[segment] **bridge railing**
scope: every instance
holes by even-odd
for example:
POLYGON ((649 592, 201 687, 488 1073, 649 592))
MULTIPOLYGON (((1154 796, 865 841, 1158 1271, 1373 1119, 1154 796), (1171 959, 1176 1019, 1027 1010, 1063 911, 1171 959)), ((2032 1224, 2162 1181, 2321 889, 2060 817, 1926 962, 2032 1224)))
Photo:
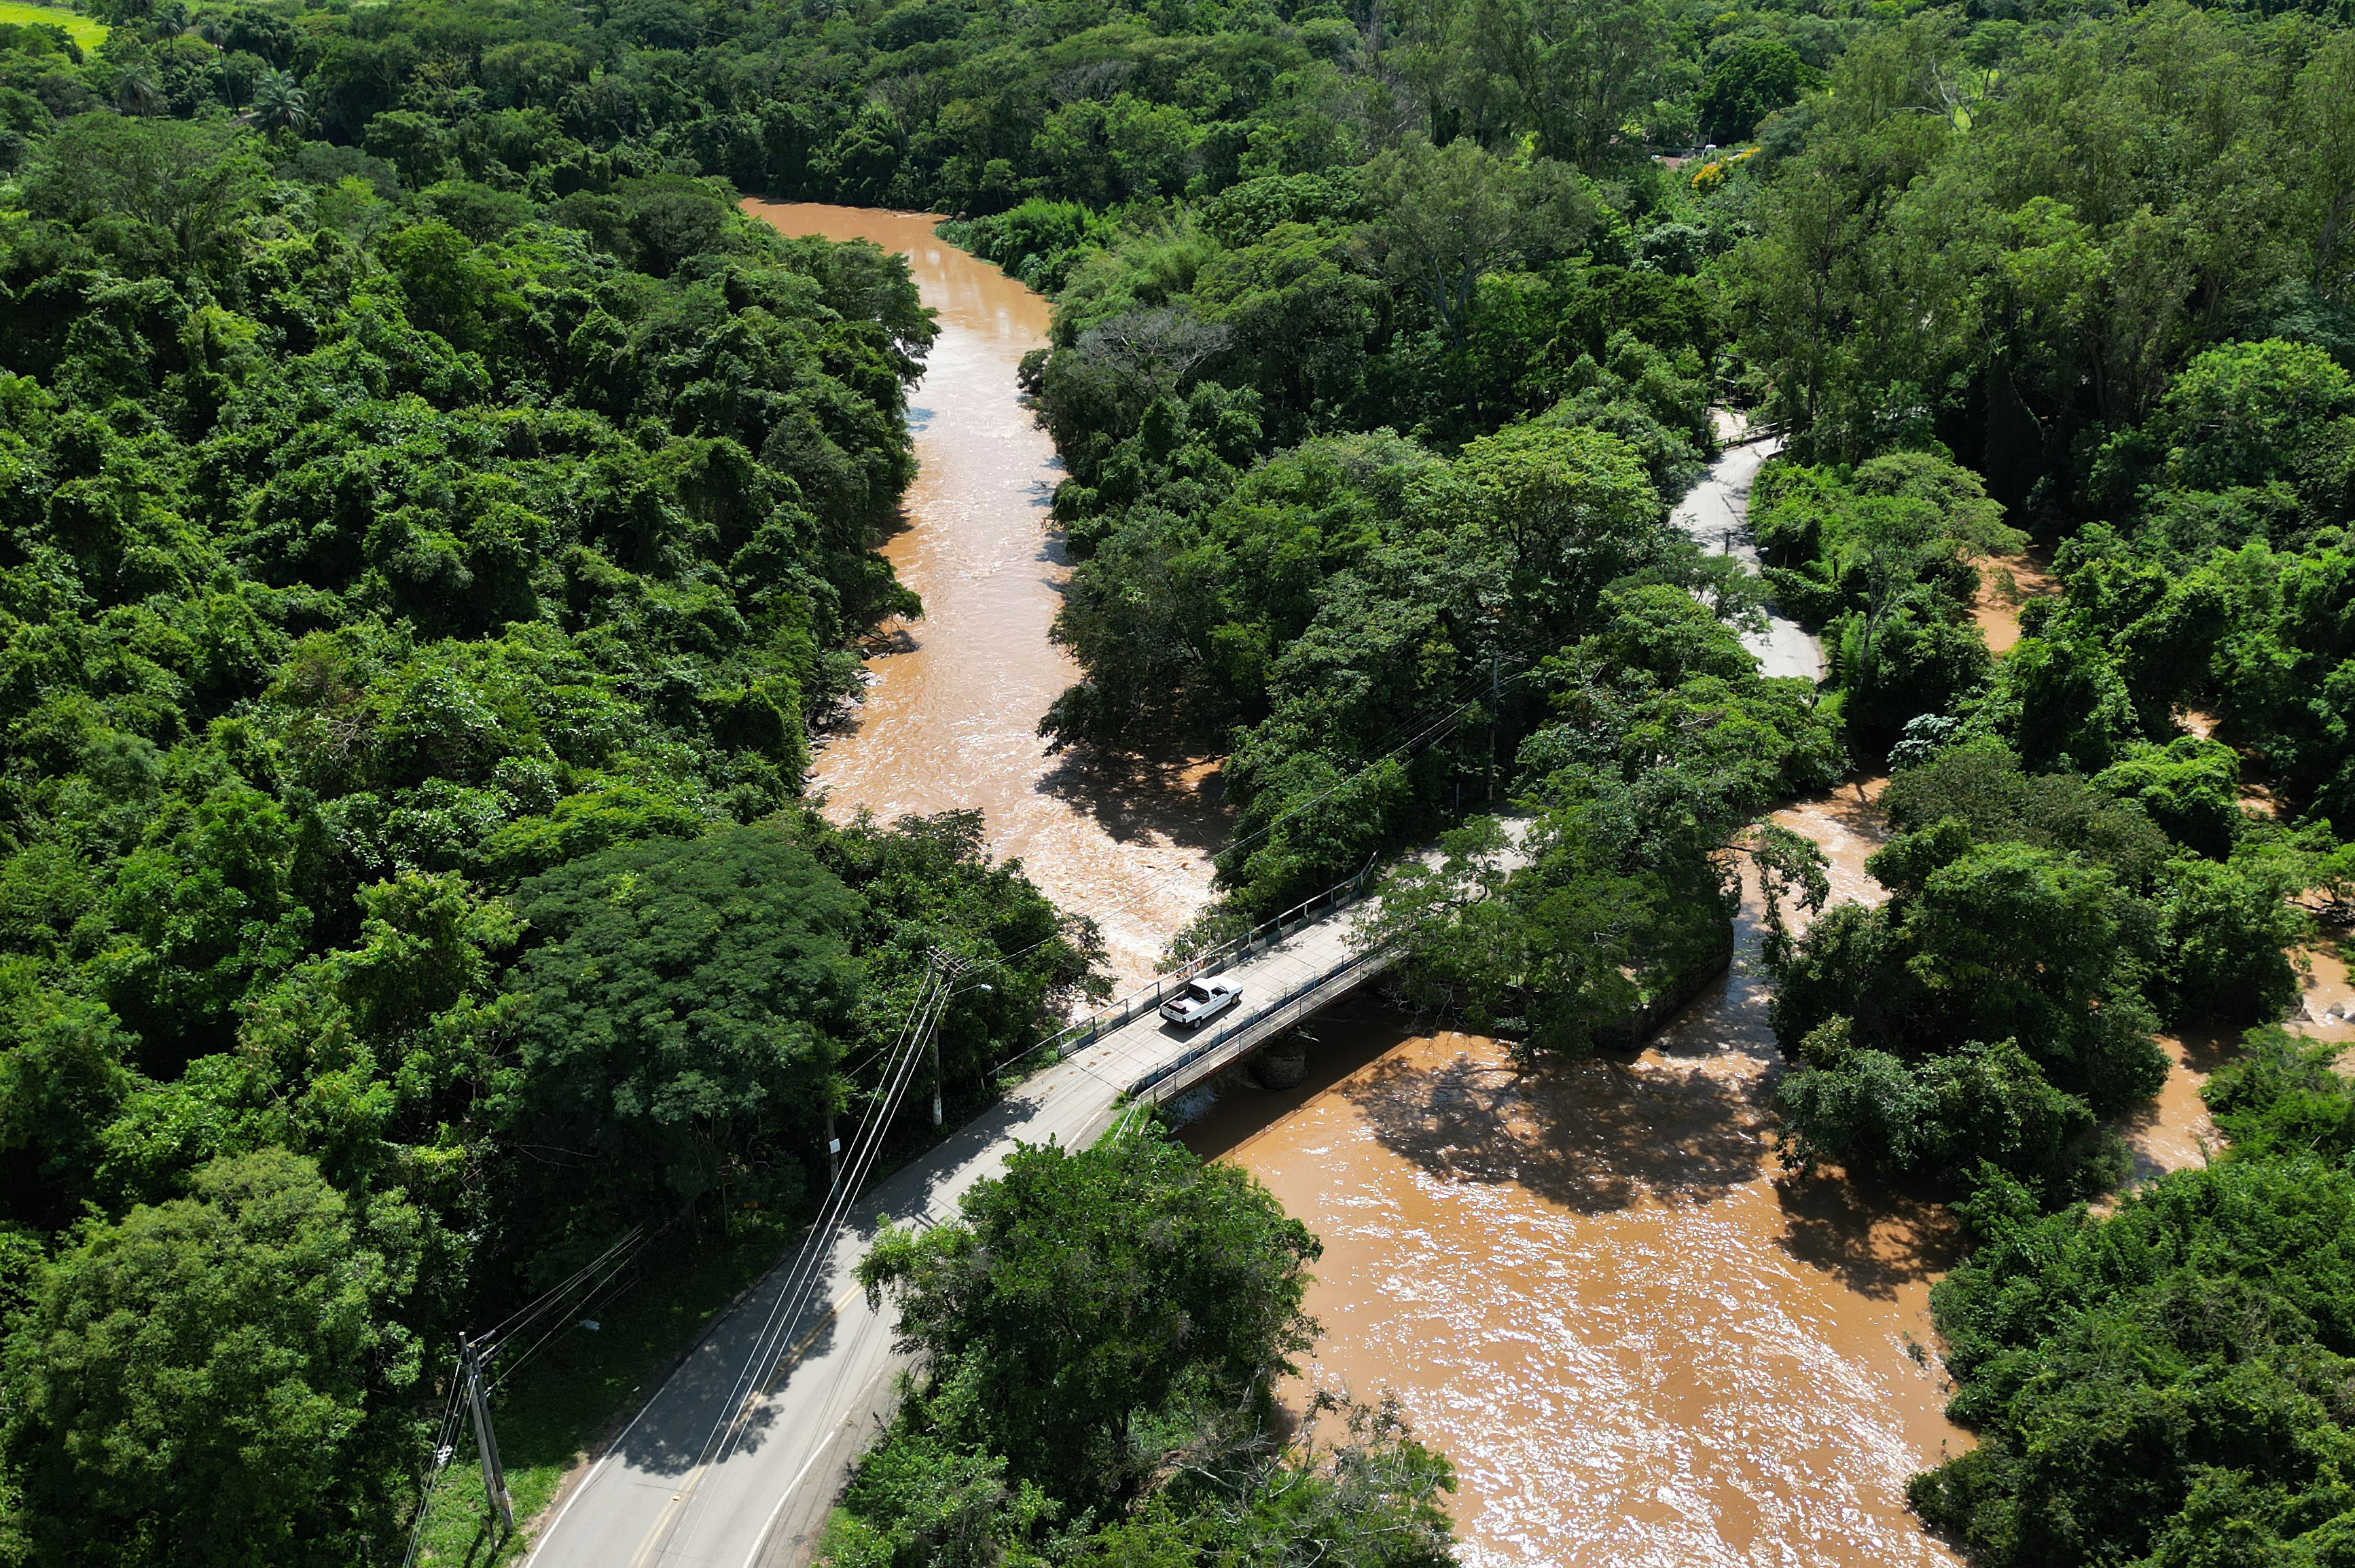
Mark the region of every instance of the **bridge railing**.
POLYGON ((1237 1054, 1299 1022, 1305 1017, 1327 1005, 1336 994, 1389 966, 1396 953, 1384 949, 1352 953, 1287 990, 1274 1006, 1231 1019, 1213 1037, 1192 1047, 1178 1057, 1157 1065, 1131 1085, 1128 1093, 1134 1100, 1159 1101, 1204 1075, 1188 1073, 1189 1068, 1227 1050, 1237 1054))
POLYGON ((1377 882, 1377 857, 1370 857, 1359 872, 1228 941, 1204 951, 1146 986, 1077 1021, 999 1065, 999 1071, 1026 1056, 1050 1050, 1064 1052, 1078 1049, 1153 1011, 1197 977, 1219 972, 1235 963, 1263 951, 1295 933, 1362 900, 1377 882))

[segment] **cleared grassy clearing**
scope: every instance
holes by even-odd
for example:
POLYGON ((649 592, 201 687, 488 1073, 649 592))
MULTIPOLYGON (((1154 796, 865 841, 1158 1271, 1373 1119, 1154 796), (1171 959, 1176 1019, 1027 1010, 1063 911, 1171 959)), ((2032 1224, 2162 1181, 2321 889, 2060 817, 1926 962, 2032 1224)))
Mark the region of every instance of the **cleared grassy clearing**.
POLYGON ((0 23, 19 24, 47 23, 63 27, 84 51, 93 50, 104 42, 109 31, 106 25, 65 8, 27 3, 24 0, 0 0, 0 23))

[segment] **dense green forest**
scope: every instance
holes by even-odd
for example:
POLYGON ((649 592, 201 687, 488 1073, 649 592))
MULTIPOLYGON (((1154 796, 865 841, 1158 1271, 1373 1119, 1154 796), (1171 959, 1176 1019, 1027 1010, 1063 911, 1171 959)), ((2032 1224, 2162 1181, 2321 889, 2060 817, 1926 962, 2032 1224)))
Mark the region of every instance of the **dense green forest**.
POLYGON ((806 729, 855 680, 857 635, 913 604, 870 546, 913 470, 902 401, 932 333, 901 262, 868 248, 787 240, 736 214, 727 187, 655 163, 601 182, 592 232, 518 192, 464 182, 421 194, 329 126, 325 89, 264 79, 286 115, 225 116, 242 56, 295 65, 299 19, 251 9, 205 17, 123 16, 94 61, 41 26, 0 28, 11 168, 0 202, 0 1306, 9 1316, 0 1557, 48 1563, 397 1561, 456 1330, 479 1329, 641 1224, 669 1251, 741 1233, 788 1235, 824 1185, 831 1118, 854 1118, 933 945, 996 967, 944 1022, 943 1071, 953 1103, 986 1100, 994 1069, 1094 986, 1095 937, 981 851, 977 819, 829 828, 805 802, 806 729))
MULTIPOLYGON (((1054 514, 1079 565, 1057 632, 1084 671, 1046 729, 1082 752, 1218 751, 1238 816, 1204 940, 1433 834, 1451 853, 1395 880, 1383 916, 1414 999, 1548 1054, 1618 1044, 1721 955, 1742 862, 1785 908, 1825 901, 1821 867, 1759 813, 1859 766, 1891 769, 1884 904, 1772 932, 1786 1159, 1944 1186, 1978 1241, 1937 1302, 1977 1451, 1916 1486, 1923 1514, 1987 1563, 2343 1563, 2349 1546, 2348 1091, 2325 1057, 2264 1032, 2211 1088, 2232 1151, 2091 1220, 2073 1204, 2122 1175, 2111 1122, 2164 1075, 2158 1032, 2271 1024, 2297 999, 2294 945, 2355 902, 2355 38, 2343 6, 1574 0, 1149 4, 101 0, 106 41, 0 26, 0 1312, 6 1313, 0 1561, 375 1563, 399 1556, 447 1343, 645 1223, 675 1245, 794 1224, 932 945, 1000 968, 945 1023, 944 1077, 964 1105, 1094 977, 1095 938, 985 854, 972 819, 831 829, 807 808, 805 735, 854 683, 858 637, 912 604, 871 547, 911 472, 903 398, 932 335, 903 267, 869 248, 787 240, 734 213, 738 192, 919 207, 1057 301, 1053 343, 1023 373, 1067 470, 1054 514), (1666 527, 1733 403, 1785 439, 1753 496, 1763 580, 1666 527), (2038 540, 2062 583, 1997 659, 1970 615, 1985 562, 2038 540), (1767 598, 1825 637, 1826 683, 1763 679, 1739 642, 1767 598), (1525 807, 1518 855, 1487 812, 1525 807)), ((1328 1412, 1326 1439, 1273 1444, 1264 1380, 1299 1348, 1306 1239, 1252 1189, 1150 1142, 1031 1157, 944 1227, 871 1264, 933 1368, 852 1490, 839 1561, 1444 1561, 1443 1466, 1378 1412, 1328 1412), (1070 1264, 1032 1225, 1056 1224, 1149 1281, 1069 1332, 1083 1367, 1030 1365, 1007 1330, 1070 1264), (1167 1322, 1201 1312, 1219 1334, 1171 1355, 1167 1322), (1067 1405, 1018 1396, 1081 1375, 1108 1381, 1067 1405)))

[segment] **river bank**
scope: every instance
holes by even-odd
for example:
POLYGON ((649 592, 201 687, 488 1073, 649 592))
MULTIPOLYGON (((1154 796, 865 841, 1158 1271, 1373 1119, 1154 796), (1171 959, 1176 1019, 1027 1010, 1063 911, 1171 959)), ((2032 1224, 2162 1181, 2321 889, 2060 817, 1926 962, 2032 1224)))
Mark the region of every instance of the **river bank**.
MULTIPOLYGON (((1742 911, 1733 967, 1641 1054, 1516 1072, 1497 1041, 1428 1032, 1366 1000, 1316 1021, 1308 1080, 1284 1094, 1236 1091, 1185 1130, 1189 1146, 1252 1171, 1326 1245, 1309 1306, 1327 1330, 1303 1377, 1368 1399, 1395 1390, 1422 1436, 1454 1458, 1463 1483, 1455 1507, 1468 1563, 1952 1563, 1904 1506, 1905 1478, 1972 1441, 1946 1421, 1926 1295, 1955 1253, 1953 1225, 1938 1205, 1781 1171, 1771 1148, 1773 1093, 1782 1065, 1767 1024, 1755 903, 1742 911)), ((815 771, 833 814, 981 810, 992 851, 1018 858, 1062 906, 1099 920, 1123 979, 1139 976, 1207 896, 1209 853, 1223 831, 1209 771, 1173 766, 1112 779, 1046 757, 1035 724, 1076 670, 1047 640, 1067 565, 1045 526, 1053 454, 1015 395, 1014 368, 1049 324, 1043 300, 932 236, 929 217, 835 207, 746 204, 787 232, 868 238, 905 254, 943 330, 911 411, 922 471, 886 552, 928 612, 879 645, 862 711, 820 750, 815 771)), ((1778 814, 1825 848, 1837 899, 1879 900, 1862 863, 1882 838, 1870 788, 1853 785, 1778 814)), ((1774 445, 1737 440, 1675 513, 1675 524, 1712 548, 1749 555, 1742 517, 1751 483, 1774 445)), ((2195 1057, 2147 1121, 2130 1130, 2150 1170, 2197 1157, 2195 1057)), ((1752 645, 1769 673, 1817 677, 1822 652, 1806 630, 1779 617, 1752 645)))

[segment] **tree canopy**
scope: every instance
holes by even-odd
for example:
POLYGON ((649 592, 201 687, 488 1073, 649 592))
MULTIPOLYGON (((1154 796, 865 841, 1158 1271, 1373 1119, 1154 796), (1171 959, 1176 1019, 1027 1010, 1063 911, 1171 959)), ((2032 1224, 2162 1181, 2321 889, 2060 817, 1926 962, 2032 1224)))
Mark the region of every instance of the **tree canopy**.
POLYGON ((879 1445, 862 1460, 820 1551, 834 1563, 1264 1561, 1336 1561, 1372 1568, 1432 1568, 1454 1561, 1439 1494, 1455 1487, 1448 1463, 1408 1436, 1394 1411, 1317 1402, 1300 1432, 1281 1436, 1273 1385, 1317 1331, 1301 1306, 1319 1244, 1249 1176, 1228 1165, 1202 1163, 1149 1127, 1079 1150, 1028 1146, 961 1197, 956 1221, 884 1235, 859 1267, 871 1299, 895 1299, 903 1347, 922 1352, 922 1368, 879 1445), (1317 1429, 1337 1414, 1345 1428, 1337 1438, 1317 1429))
MULTIPOLYGON (((2065 1207, 2119 1172, 2109 1125, 2159 1082, 2157 1030, 2262 1027, 2294 1008, 2313 921, 2355 909, 2355 616, 2353 34, 2339 4, 1859 7, 1539 0, 1191 5, 631 0, 613 5, 99 0, 106 27, 0 23, 0 1298, 8 1334, 0 1558, 382 1562, 436 1390, 415 1349, 527 1297, 633 1224, 788 1224, 821 1171, 824 1119, 872 1109, 867 1048, 890 1036, 929 947, 998 968, 942 1022, 943 1087, 962 1107, 1100 979, 1096 934, 988 856, 971 817, 828 827, 805 798, 812 727, 855 687, 860 638, 917 605, 875 547, 913 472, 906 397, 933 334, 904 264, 872 247, 788 239, 736 210, 743 193, 954 213, 943 234, 1054 296, 1052 341, 1020 373, 1065 468, 1051 517, 1077 566, 1055 631, 1081 672, 1046 722, 1055 747, 1218 753, 1237 817, 1198 946, 1413 844, 1444 843, 1385 904, 1413 995, 1543 1054, 1622 1044, 1722 953, 1737 855, 1788 904, 1821 902, 1820 867, 1762 814, 1855 766, 1891 771, 1880 907, 1838 906, 1774 945, 1785 1152, 1964 1202, 1980 1248, 1939 1298, 1979 1451, 1916 1489, 1922 1511, 1986 1561, 2334 1561, 2345 1552, 2343 1345, 2331 1323, 2345 1097, 2317 1058, 2261 1034, 2214 1086, 2234 1155, 2087 1221, 2065 1207), (1761 577, 1670 526, 1733 404, 1784 442, 1749 497, 1761 577), (1764 681, 1741 641, 1764 602, 1823 635, 1823 683, 1764 681), (1980 630, 2031 540, 2055 579, 1999 656, 1980 630), (231 1473, 238 1434, 284 1460, 231 1473)), ((1244 1407, 1296 1333, 1298 1239, 1253 1192, 1135 1150, 1040 1156, 964 1234, 1004 1226, 1008 1274, 949 1272, 949 1239, 892 1253, 921 1332, 956 1340, 860 1479, 842 1561, 1444 1561, 1443 1466, 1375 1411, 1289 1447, 1244 1407), (1071 1333, 1085 1367, 996 1360, 983 1319, 1072 1266, 1021 1228, 1032 1206, 1137 1273, 1071 1333), (1120 1203, 1193 1237, 1181 1270, 1120 1203), (1168 1332, 1198 1312, 1228 1336, 1214 1354, 1168 1332)))

